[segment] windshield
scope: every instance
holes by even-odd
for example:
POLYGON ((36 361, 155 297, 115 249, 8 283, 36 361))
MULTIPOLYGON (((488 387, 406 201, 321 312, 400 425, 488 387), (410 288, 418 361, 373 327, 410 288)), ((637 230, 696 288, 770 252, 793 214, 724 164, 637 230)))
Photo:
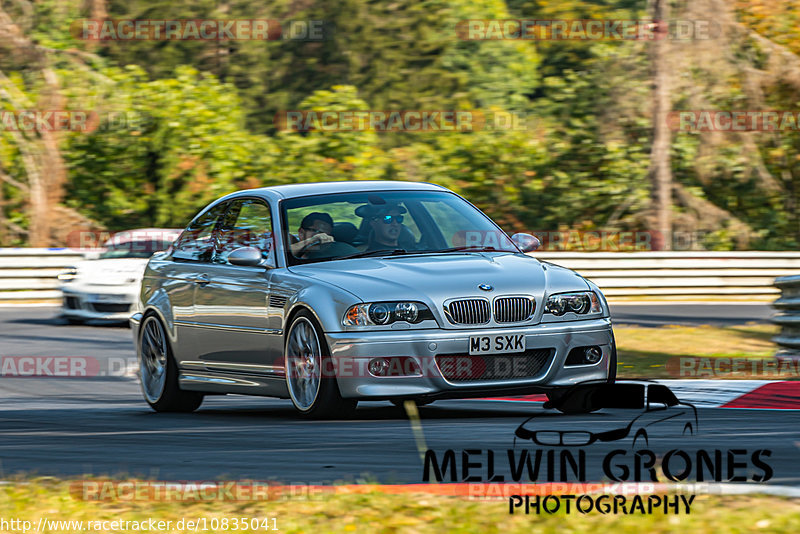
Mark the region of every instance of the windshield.
POLYGON ((100 254, 99 259, 139 258, 149 258, 156 252, 168 249, 173 242, 169 240, 149 239, 143 239, 121 242, 109 242, 104 245, 105 250, 100 254))
POLYGON ((320 195, 287 200, 282 203, 282 215, 286 231, 287 261, 289 265, 343 259, 350 257, 451 252, 462 250, 520 252, 509 237, 481 212, 457 195, 448 192, 424 191, 382 191, 320 195))

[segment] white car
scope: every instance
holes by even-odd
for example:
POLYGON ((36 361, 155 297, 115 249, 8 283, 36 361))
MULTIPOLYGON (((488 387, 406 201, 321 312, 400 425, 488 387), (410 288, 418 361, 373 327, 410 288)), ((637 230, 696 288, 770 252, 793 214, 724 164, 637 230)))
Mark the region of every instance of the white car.
POLYGON ((142 277, 149 258, 156 252, 168 249, 182 231, 178 229, 149 228, 119 232, 107 241, 96 259, 88 259, 68 268, 58 276, 63 294, 62 315, 68 322, 76 324, 91 319, 98 319, 127 321, 130 316, 138 311, 138 297, 142 277))

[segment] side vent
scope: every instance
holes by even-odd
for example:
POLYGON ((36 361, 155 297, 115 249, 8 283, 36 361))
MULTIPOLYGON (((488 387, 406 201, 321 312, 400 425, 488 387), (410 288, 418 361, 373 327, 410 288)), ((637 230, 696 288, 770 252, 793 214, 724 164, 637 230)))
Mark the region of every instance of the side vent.
POLYGON ((287 301, 287 297, 279 295, 269 295, 269 308, 283 308, 287 301))

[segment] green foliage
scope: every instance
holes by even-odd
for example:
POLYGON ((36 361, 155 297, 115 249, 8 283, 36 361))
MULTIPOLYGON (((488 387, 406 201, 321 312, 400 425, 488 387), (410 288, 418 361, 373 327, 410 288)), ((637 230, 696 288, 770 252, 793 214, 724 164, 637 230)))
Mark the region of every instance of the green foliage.
MULTIPOLYGON (((148 225, 181 226, 210 200, 240 188, 325 180, 398 179, 437 182, 458 191, 510 230, 605 229, 618 230, 647 228, 650 189, 649 162, 653 131, 650 43, 642 41, 468 41, 457 38, 455 23, 469 19, 645 19, 646 3, 639 0, 399 0, 395 2, 250 0, 110 0, 105 3, 109 17, 119 19, 276 19, 282 21, 325 20, 327 38, 321 41, 80 41, 69 28, 77 19, 92 18, 91 3, 80 0, 41 0, 27 13, 22 2, 6 8, 22 30, 41 46, 57 76, 67 109, 96 111, 99 121, 92 130, 61 135, 61 150, 68 167, 65 204, 113 230, 148 225), (490 117, 511 113, 521 118, 519 129, 485 128, 473 132, 277 131, 274 120, 279 110, 477 110, 490 117)), ((746 227, 758 248, 796 248, 800 242, 800 137, 790 133, 721 134, 674 132, 672 140, 672 173, 681 189, 719 214, 710 223, 703 220, 703 209, 676 204, 675 217, 681 228, 706 230, 705 247, 720 249, 746 246, 738 234, 746 227)), ((726 42, 677 45, 673 109, 797 109, 797 86, 790 80, 765 77, 764 101, 755 103, 747 74, 770 65, 770 51, 752 38, 726 42), (727 47, 706 58, 713 46, 727 47)), ((40 59, 7 53, 0 43, 0 68, 34 108, 43 96, 40 59)), ((0 168, 17 181, 25 181, 18 138, 0 130, 0 168)), ((737 0, 741 20, 757 29, 770 28, 775 16, 796 15, 794 8, 777 10, 760 1, 750 7, 737 0)), ((27 225, 25 191, 4 183, 5 216, 17 225, 27 225)), ((794 51, 790 28, 775 32, 776 41, 794 51)), ((0 109, 13 110, 12 104, 0 95, 0 109)))
POLYGON ((69 204, 112 227, 136 226, 148 224, 180 226, 205 203, 238 188, 261 184, 264 173, 275 157, 275 145, 270 139, 248 133, 244 128, 244 120, 239 99, 232 86, 221 83, 212 76, 188 67, 177 68, 175 78, 148 81, 144 72, 136 66, 108 73, 115 80, 98 128, 90 133, 77 133, 71 137, 67 152, 71 173, 69 204))

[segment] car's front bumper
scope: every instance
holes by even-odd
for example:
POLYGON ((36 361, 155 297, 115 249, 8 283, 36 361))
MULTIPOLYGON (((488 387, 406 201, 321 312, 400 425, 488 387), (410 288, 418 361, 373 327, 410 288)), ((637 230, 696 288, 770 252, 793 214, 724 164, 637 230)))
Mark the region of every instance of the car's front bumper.
MULTIPOLYGON (((495 393, 516 394, 541 392, 557 387, 565 387, 588 380, 607 379, 614 346, 610 318, 591 320, 541 324, 520 328, 516 327, 460 330, 426 330, 326 333, 342 397, 379 399, 410 397, 469 397, 495 393), (445 378, 435 360, 436 355, 468 355, 470 336, 524 333, 526 349, 554 349, 554 354, 535 377, 486 380, 452 381, 445 378), (377 377, 368 372, 368 362, 374 358, 393 356, 412 357, 423 371, 415 376, 399 376, 377 377), (602 359, 595 365, 564 366, 569 350, 584 346, 599 346, 602 350, 602 359)), ((490 355, 483 358, 494 358, 490 355)))
POLYGON ((138 312, 138 288, 125 286, 88 286, 80 288, 73 288, 66 286, 62 286, 62 315, 69 318, 84 319, 97 319, 127 321, 132 314, 138 312))

